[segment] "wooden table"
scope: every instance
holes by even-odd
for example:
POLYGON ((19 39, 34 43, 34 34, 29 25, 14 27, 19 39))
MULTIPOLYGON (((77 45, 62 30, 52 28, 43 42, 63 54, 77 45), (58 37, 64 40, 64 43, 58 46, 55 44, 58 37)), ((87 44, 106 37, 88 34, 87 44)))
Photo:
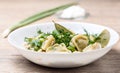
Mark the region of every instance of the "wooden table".
MULTIPOLYGON (((112 50, 100 59, 86 66, 76 68, 66 69, 57 69, 40 66, 33 63, 29 61, 22 56, 21 56, 19 52, 8 43, 7 39, 4 39, 0 38, 0 73, 120 73, 120 40, 112 49, 112 50)), ((0 33, 2 33, 2 31, 11 25, 21 20, 22 19, 27 17, 31 15, 40 11, 42 11, 49 8, 70 2, 71 0, 0 0, 0 33)), ((32 24, 34 24, 44 22, 50 22, 51 20, 60 21, 72 21, 96 23, 98 24, 107 26, 112 28, 118 32, 119 34, 120 32, 120 0, 80 0, 80 5, 87 10, 90 14, 91 15, 87 18, 83 20, 62 20, 55 17, 57 16, 54 15, 38 21, 32 24)))

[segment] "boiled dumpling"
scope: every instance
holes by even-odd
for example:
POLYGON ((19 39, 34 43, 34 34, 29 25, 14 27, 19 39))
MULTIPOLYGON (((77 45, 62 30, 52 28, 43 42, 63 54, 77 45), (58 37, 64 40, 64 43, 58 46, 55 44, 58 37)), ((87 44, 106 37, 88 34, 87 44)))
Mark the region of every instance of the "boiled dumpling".
POLYGON ((88 44, 88 38, 86 36, 82 35, 77 35, 73 37, 72 40, 73 45, 74 44, 78 51, 82 51, 88 44))
POLYGON ((43 49, 41 50, 45 50, 49 47, 52 46, 55 42, 55 38, 51 35, 49 36, 48 36, 44 42, 43 41, 41 48, 43 49))
POLYGON ((82 52, 90 51, 94 50, 99 49, 101 48, 101 44, 99 43, 93 43, 95 44, 91 44, 82 50, 84 51, 82 52))
POLYGON ((46 52, 71 52, 71 51, 67 49, 64 43, 60 43, 62 44, 56 44, 48 48, 47 48, 46 52))
POLYGON ((96 41, 97 43, 98 41, 101 45, 103 49, 108 43, 110 39, 110 32, 109 31, 105 29, 105 31, 104 29, 98 37, 96 41))

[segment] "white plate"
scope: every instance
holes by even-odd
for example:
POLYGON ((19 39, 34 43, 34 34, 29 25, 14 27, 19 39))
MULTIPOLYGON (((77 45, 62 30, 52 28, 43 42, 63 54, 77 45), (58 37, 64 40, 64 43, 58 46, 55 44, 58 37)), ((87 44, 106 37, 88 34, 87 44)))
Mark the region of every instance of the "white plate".
POLYGON ((24 41, 24 38, 27 37, 31 37, 37 35, 37 29, 41 29, 44 32, 50 32, 55 29, 54 25, 51 21, 51 23, 41 23, 36 25, 32 25, 20 28, 14 31, 8 36, 8 40, 10 43, 12 45, 17 48, 24 57, 33 62, 40 65, 51 67, 61 68, 76 67, 85 65, 90 63, 98 59, 107 53, 112 47, 119 39, 119 36, 117 32, 116 32, 112 29, 107 27, 94 24, 89 23, 75 22, 59 22, 60 24, 77 33, 84 33, 83 28, 87 29, 89 31, 87 32, 94 33, 100 33, 103 29, 107 29, 110 33, 110 37, 111 37, 109 42, 107 46, 104 48, 88 52, 78 53, 50 53, 36 52, 25 49, 23 45, 24 41))

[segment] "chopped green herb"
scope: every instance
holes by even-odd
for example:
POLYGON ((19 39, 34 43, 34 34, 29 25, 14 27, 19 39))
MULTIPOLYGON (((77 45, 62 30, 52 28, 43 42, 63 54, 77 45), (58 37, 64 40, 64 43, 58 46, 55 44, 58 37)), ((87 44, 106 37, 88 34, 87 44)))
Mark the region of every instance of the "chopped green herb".
POLYGON ((43 32, 40 30, 38 30, 37 33, 40 34, 43 32))
POLYGON ((95 43, 97 38, 98 38, 98 34, 96 34, 90 35, 86 29, 84 27, 84 30, 86 34, 85 34, 88 38, 89 42, 88 46, 90 44, 94 44, 95 43), (90 38, 91 36, 92 38, 93 39, 90 38))
POLYGON ((68 46, 67 48, 72 52, 76 51, 75 47, 73 46, 68 46))
POLYGON ((68 32, 63 31, 65 30, 54 30, 52 33, 52 34, 54 37, 56 41, 56 43, 60 44, 63 43, 67 46, 69 46, 69 42, 70 42, 72 38, 70 33, 68 32))
POLYGON ((28 43, 31 42, 33 38, 29 38, 25 37, 24 41, 28 43))

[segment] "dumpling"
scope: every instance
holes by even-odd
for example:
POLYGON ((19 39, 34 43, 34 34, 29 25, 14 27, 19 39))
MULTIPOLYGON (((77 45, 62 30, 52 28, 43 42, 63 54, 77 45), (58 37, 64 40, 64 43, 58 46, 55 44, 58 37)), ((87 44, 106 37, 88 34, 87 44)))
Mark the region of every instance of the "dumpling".
POLYGON ((104 29, 98 37, 96 41, 97 43, 98 41, 101 45, 103 49, 108 43, 110 39, 110 32, 109 31, 105 29, 105 31, 104 29))
POLYGON ((41 49, 45 51, 48 47, 52 46, 55 42, 55 38, 51 35, 49 36, 48 36, 44 42, 43 41, 41 48, 43 48, 41 49))
POLYGON ((83 52, 90 51, 94 50, 99 49, 101 48, 101 44, 96 42, 96 43, 90 45, 83 49, 83 52))
POLYGON ((71 51, 67 49, 64 43, 60 43, 62 44, 56 44, 48 48, 47 48, 46 52, 71 52, 71 51))
POLYGON ((72 41, 72 42, 75 46, 77 49, 77 50, 81 52, 88 44, 88 38, 86 36, 82 35, 79 34, 79 35, 74 36, 71 41, 72 41))

